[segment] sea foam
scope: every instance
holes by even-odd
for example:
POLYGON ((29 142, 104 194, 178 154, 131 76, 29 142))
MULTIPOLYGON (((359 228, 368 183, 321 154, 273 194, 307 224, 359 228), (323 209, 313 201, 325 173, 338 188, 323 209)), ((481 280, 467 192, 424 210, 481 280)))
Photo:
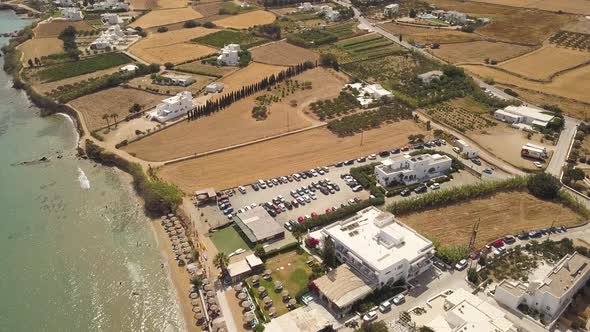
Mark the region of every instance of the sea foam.
POLYGON ((78 168, 78 180, 82 189, 90 189, 90 184, 89 180, 83 170, 79 167, 78 168))

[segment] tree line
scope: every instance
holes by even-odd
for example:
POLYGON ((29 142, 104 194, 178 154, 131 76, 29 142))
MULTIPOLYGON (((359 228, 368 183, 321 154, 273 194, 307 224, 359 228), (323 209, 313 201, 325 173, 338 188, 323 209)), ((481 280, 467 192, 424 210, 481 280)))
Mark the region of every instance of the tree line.
POLYGON ((194 120, 200 118, 200 117, 209 115, 227 107, 239 100, 249 96, 255 93, 269 88, 274 85, 282 82, 292 77, 302 73, 317 66, 317 62, 306 61, 302 63, 292 66, 278 73, 265 78, 258 82, 243 87, 239 90, 225 94, 216 100, 214 101, 207 101, 206 104, 199 106, 187 113, 187 117, 188 121, 194 120))

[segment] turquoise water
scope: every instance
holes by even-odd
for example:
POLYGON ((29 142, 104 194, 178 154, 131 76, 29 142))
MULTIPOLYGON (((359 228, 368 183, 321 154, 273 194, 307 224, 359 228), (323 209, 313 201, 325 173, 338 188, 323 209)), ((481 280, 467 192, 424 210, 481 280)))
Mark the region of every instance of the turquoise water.
MULTIPOLYGON (((72 122, 64 116, 38 117, 38 110, 30 104, 23 92, 12 89, 10 79, 2 70, 0 74, 0 324, 0 331, 176 331, 184 329, 175 300, 173 288, 161 263, 164 259, 158 249, 154 233, 128 183, 128 179, 121 172, 75 158, 76 135, 72 122), (44 156, 51 157, 51 162, 32 165, 12 165, 25 161, 38 159, 44 156)), ((0 32, 14 31, 28 24, 9 11, 0 11, 0 32)), ((8 41, 4 38, 0 38, 0 45, 8 41)))

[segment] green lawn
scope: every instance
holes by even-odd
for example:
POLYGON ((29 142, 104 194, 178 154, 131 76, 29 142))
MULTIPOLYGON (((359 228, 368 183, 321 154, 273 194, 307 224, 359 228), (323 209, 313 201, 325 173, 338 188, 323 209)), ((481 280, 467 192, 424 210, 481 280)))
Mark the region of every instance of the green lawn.
POLYGON ((50 82, 72 77, 78 76, 109 68, 126 64, 132 62, 132 59, 121 53, 108 53, 89 58, 84 60, 68 62, 52 66, 40 71, 38 74, 40 79, 47 82, 50 82))
POLYGON ((251 5, 247 7, 242 7, 239 5, 235 3, 230 1, 226 1, 221 4, 221 8, 220 9, 219 14, 224 15, 235 15, 247 12, 258 9, 258 7, 251 5))
POLYGON ((212 46, 218 48, 220 48, 227 44, 236 43, 241 45, 243 49, 246 49, 254 46, 259 45, 268 41, 267 39, 250 34, 245 32, 241 32, 228 30, 224 30, 203 36, 198 38, 192 39, 192 41, 198 43, 212 46))
POLYGON ((251 248, 245 240, 243 239, 238 230, 238 227, 234 225, 230 225, 213 233, 208 234, 209 238, 212 240, 216 247, 219 252, 224 252, 225 254, 229 254, 240 248, 245 249, 251 248))

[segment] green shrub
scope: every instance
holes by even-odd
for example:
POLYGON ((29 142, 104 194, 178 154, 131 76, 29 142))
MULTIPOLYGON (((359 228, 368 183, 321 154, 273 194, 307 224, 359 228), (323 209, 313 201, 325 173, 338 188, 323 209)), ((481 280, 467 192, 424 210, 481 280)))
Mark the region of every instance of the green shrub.
POLYGON ((548 173, 539 173, 529 177, 527 185, 529 192, 535 196, 542 199, 555 199, 558 195, 559 191, 561 187, 559 180, 552 175, 548 173))

